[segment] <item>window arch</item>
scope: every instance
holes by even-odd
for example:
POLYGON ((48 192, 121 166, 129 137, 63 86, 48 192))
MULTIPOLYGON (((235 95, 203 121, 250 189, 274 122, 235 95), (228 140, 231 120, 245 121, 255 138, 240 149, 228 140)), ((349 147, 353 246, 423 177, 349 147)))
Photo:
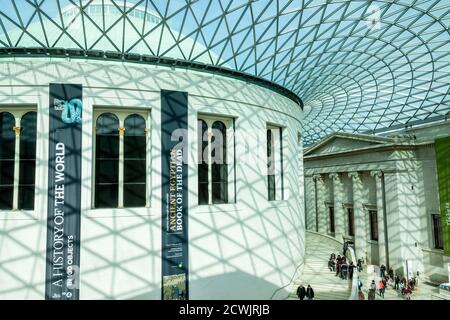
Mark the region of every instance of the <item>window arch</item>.
POLYGON ((119 120, 116 115, 109 113, 103 113, 97 118, 96 125, 96 136, 95 181, 95 208, 110 208, 117 207, 118 203, 118 189, 119 157, 119 120))
POLYGON ((7 209, 11 210, 13 206, 14 178, 15 145, 15 134, 14 130, 15 124, 15 118, 10 112, 2 112, 0 115, 0 209, 7 209))
POLYGON ((20 125, 21 129, 20 138, 20 159, 18 201, 18 209, 26 209, 30 210, 34 209, 35 178, 36 156, 36 143, 37 129, 36 124, 37 116, 36 112, 29 112, 22 116, 20 125))
POLYGON ((132 114, 127 117, 124 122, 125 133, 124 138, 124 182, 123 201, 125 207, 141 207, 146 205, 146 128, 145 119, 141 116, 137 114, 132 114))

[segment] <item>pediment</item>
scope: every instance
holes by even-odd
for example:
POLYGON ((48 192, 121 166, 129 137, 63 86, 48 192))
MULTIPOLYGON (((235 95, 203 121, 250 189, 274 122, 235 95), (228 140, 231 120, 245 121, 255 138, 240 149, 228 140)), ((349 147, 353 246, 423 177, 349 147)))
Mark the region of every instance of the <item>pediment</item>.
POLYGON ((304 154, 305 156, 320 155, 336 153, 361 149, 391 143, 393 139, 382 137, 378 137, 366 135, 355 134, 339 133, 335 133, 323 139, 317 143, 306 149, 304 154))

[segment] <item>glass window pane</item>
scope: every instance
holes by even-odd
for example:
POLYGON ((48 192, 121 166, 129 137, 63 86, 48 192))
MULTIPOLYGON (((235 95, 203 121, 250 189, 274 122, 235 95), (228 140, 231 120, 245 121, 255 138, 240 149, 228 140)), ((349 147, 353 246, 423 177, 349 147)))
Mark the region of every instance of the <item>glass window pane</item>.
POLYGON ((227 162, 226 146, 227 138, 226 131, 226 127, 224 123, 220 121, 213 122, 212 128, 211 147, 212 149, 211 154, 213 163, 226 164, 227 162))
POLYGON ((275 180, 275 176, 273 175, 268 175, 268 199, 269 201, 273 201, 276 200, 276 195, 275 180))
POLYGON ((18 209, 25 209, 30 210, 34 209, 34 199, 35 177, 36 153, 36 139, 37 131, 36 127, 37 125, 36 112, 28 112, 22 117, 21 122, 20 147, 19 179, 19 188, 18 209))
POLYGON ((124 199, 123 199, 125 207, 137 207, 146 205, 146 130, 146 126, 144 118, 141 115, 133 114, 126 118, 124 123, 125 127, 124 146, 124 199))
POLYGON ((0 113, 0 209, 7 210, 12 210, 13 201, 14 165, 15 151, 15 133, 13 129, 15 125, 15 119, 13 115, 4 111, 3 113, 0 113))
POLYGON ((96 162, 96 183, 118 183, 118 159, 108 160, 99 160, 99 158, 96 162))
POLYGON ((118 205, 118 184, 96 184, 95 193, 95 207, 98 208, 116 208, 118 205))
POLYGON ((204 205, 208 204, 209 193, 208 190, 208 183, 199 182, 198 185, 198 192, 199 200, 198 198, 199 204, 200 205, 204 205))
POLYGON ((330 228, 330 232, 333 233, 335 232, 335 228, 334 211, 334 207, 329 207, 329 214, 330 228))
POLYGON ((111 158, 118 159, 119 151, 119 137, 118 135, 112 136, 114 135, 97 135, 96 140, 96 152, 97 158, 104 158, 106 159, 111 158))
POLYGON ((146 163, 145 159, 141 159, 135 160, 125 159, 124 164, 124 182, 127 183, 135 183, 140 182, 145 184, 146 180, 146 176, 145 171, 146 163))
POLYGON ((14 160, 0 160, 0 185, 13 185, 14 181, 14 160))
POLYGON ((202 120, 199 120, 198 123, 198 162, 199 164, 208 162, 208 141, 207 134, 208 128, 206 122, 202 120))
POLYGON ((124 206, 127 207, 145 207, 146 203, 146 187, 145 183, 125 183, 124 186, 124 206))
POLYGON ((15 133, 13 129, 15 125, 15 119, 12 114, 3 111, 0 115, 0 159, 9 159, 13 160, 15 153, 15 133))
POLYGON ((34 187, 35 179, 35 165, 36 161, 34 159, 32 160, 22 160, 21 158, 19 168, 19 185, 33 185, 34 187))
POLYGON ((213 182, 212 185, 212 202, 215 204, 227 203, 228 201, 228 183, 226 182, 213 182))
POLYGON ((34 184, 32 185, 20 185, 19 188, 18 199, 19 205, 19 209, 29 210, 33 210, 34 208, 34 195, 35 191, 34 184))
POLYGON ((268 188, 268 201, 272 201, 276 200, 276 195, 275 174, 274 141, 273 137, 273 133, 271 129, 267 129, 267 135, 266 133, 267 143, 267 166, 268 188))
POLYGON ((104 113, 98 117, 96 124, 96 147, 95 180, 95 202, 94 206, 97 208, 113 208, 118 206, 118 176, 119 154, 119 136, 118 132, 119 122, 117 117, 110 113, 104 113))
POLYGON ((353 210, 352 208, 348 208, 347 210, 348 216, 348 232, 350 236, 354 236, 354 223, 353 210))
POLYGON ((10 210, 12 209, 13 199, 13 186, 1 186, 0 184, 0 209, 5 210, 10 210))
POLYGON ((378 239, 378 234, 377 217, 377 213, 378 212, 370 210, 372 211, 369 211, 370 217, 371 239, 372 240, 377 241, 378 239))
POLYGON ((126 132, 124 138, 124 158, 127 159, 145 159, 146 157, 146 137, 144 136, 128 136, 126 132))
POLYGON ((206 122, 202 120, 198 120, 198 141, 197 139, 198 147, 198 201, 199 205, 204 205, 208 204, 209 199, 208 182, 208 147, 207 134, 208 128, 206 122))

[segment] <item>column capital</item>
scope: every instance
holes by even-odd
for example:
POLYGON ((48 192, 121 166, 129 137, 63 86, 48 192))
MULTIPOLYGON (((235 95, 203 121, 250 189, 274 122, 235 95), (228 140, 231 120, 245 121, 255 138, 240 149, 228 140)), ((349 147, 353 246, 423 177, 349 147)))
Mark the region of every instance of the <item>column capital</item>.
POLYGON ((360 178, 360 174, 357 172, 350 172, 347 174, 349 175, 347 176, 353 180, 359 180, 360 178))
POLYGON ((375 171, 371 171, 370 174, 372 177, 381 178, 383 175, 383 171, 379 170, 373 170, 375 171))
POLYGON ((119 135, 123 136, 125 133, 125 128, 123 127, 119 127, 118 130, 119 131, 119 135))
POLYGON ((323 179, 322 174, 313 174, 312 177, 314 181, 323 181, 323 179))
POLYGON ((19 136, 21 132, 21 127, 17 126, 15 126, 13 127, 13 131, 14 131, 16 136, 19 136))
POLYGON ((330 179, 332 179, 337 182, 340 181, 340 174, 338 173, 330 173, 329 176, 330 179))

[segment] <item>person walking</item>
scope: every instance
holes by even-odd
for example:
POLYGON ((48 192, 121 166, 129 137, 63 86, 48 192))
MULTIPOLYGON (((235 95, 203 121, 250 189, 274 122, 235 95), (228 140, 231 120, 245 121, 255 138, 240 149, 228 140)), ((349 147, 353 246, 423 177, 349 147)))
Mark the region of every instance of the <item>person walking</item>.
POLYGON ((352 280, 355 266, 354 266, 353 262, 350 262, 350 264, 348 268, 349 268, 348 273, 349 271, 349 279, 352 280))
POLYGON ((363 286, 363 284, 359 276, 358 277, 358 290, 361 291, 361 289, 363 286))
POLYGON ((303 285, 300 285, 297 289, 297 295, 300 300, 304 300, 306 293, 306 291, 303 285))
POLYGON ((383 263, 380 267, 380 277, 382 278, 386 277, 385 276, 386 267, 385 267, 383 263))
POLYGON ((385 286, 383 282, 384 281, 380 281, 379 284, 379 294, 383 299, 384 297, 385 286))
POLYGON ((357 268, 358 272, 361 272, 362 270, 362 259, 358 259, 357 262, 357 268))
POLYGON ((395 277, 394 284, 395 282, 394 289, 399 290, 400 277, 397 275, 395 277))
POLYGON ((360 290, 359 289, 358 295, 358 299, 361 300, 365 300, 365 298, 364 293, 360 290))
POLYGON ((308 284, 308 286, 306 290, 306 296, 308 300, 313 300, 314 296, 314 291, 312 287, 308 284))
POLYGON ((369 291, 368 296, 368 300, 375 300, 375 295, 376 287, 375 280, 371 280, 373 281, 371 282, 369 291))

